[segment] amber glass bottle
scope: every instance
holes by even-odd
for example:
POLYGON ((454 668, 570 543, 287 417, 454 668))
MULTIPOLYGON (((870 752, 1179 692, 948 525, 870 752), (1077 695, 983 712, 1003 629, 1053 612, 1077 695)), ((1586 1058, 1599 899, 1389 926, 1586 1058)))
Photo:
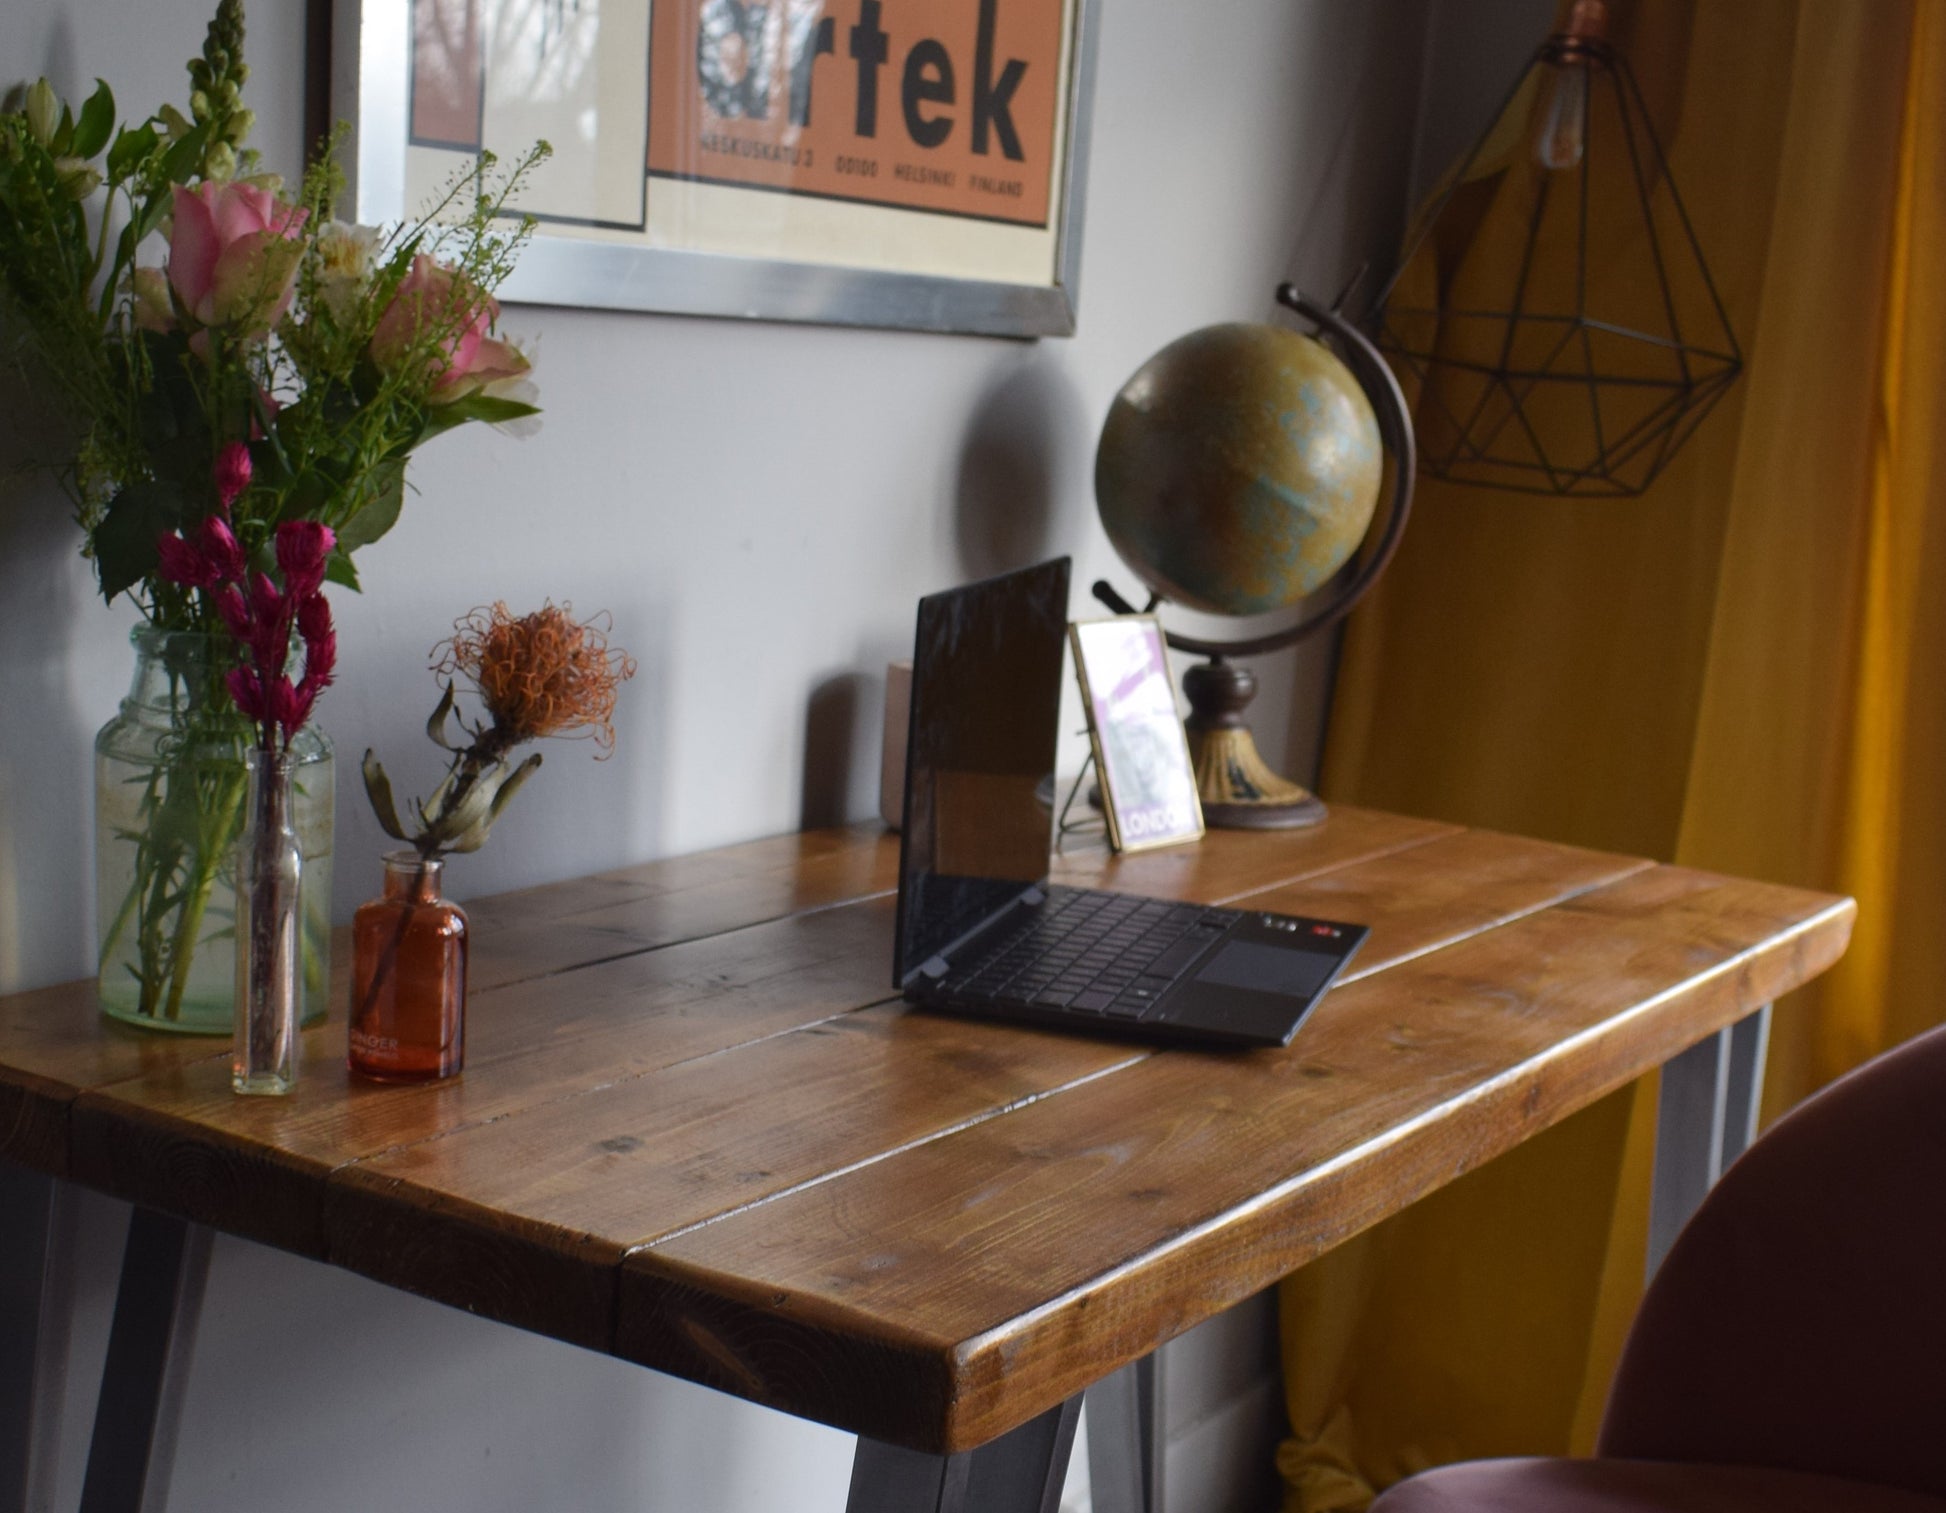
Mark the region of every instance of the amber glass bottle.
POLYGON ((384 895, 361 906, 355 914, 349 1064, 355 1074, 390 1082, 432 1082, 458 1073, 463 1065, 468 929, 464 910, 439 895, 443 861, 424 859, 412 850, 385 855, 384 895))

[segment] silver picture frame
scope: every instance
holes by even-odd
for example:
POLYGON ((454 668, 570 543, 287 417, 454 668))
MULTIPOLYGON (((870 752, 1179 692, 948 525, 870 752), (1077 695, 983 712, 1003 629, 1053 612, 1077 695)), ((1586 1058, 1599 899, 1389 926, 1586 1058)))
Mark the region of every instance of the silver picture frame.
MULTIPOLYGON (((1075 331, 1100 0, 1076 0, 1053 279, 1045 285, 927 276, 809 262, 607 244, 551 235, 543 222, 499 296, 509 302, 1025 338, 1072 335, 1075 331)), ((363 224, 397 222, 418 207, 406 204, 411 0, 331 0, 330 98, 334 115, 350 132, 342 155, 354 219, 363 224)))

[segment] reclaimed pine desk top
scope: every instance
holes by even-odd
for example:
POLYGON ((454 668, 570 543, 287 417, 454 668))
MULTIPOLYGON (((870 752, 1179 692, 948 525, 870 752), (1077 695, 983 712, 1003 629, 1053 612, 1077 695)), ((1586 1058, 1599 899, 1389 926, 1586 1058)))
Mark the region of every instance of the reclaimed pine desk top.
POLYGON ((453 1084, 400 1090, 353 1082, 345 1071, 342 969, 330 1022, 307 1033, 302 1083, 289 1100, 234 1098, 221 1043, 130 1033, 99 1018, 88 982, 0 998, 0 1157, 517 1325, 912 1449, 942 1453, 982 1444, 1822 971, 1844 951, 1855 908, 1846 899, 1342 806, 1311 832, 1213 832, 1202 844, 1113 859, 1099 849, 1059 861, 1058 880, 1369 922, 1370 941, 1288 1049, 1246 1053, 1167 1051, 904 1012, 888 984, 898 843, 872 825, 783 837, 486 898, 469 905, 474 937, 467 1071, 453 1084))

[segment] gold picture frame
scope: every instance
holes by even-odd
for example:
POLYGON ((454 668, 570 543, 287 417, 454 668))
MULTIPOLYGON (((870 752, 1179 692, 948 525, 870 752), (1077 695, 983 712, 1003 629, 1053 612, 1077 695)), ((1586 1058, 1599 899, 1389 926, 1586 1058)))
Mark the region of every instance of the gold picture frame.
POLYGON ((1201 839, 1205 828, 1187 737, 1177 705, 1162 628, 1154 615, 1127 615, 1072 622, 1069 633, 1111 845, 1116 851, 1139 851, 1201 839))

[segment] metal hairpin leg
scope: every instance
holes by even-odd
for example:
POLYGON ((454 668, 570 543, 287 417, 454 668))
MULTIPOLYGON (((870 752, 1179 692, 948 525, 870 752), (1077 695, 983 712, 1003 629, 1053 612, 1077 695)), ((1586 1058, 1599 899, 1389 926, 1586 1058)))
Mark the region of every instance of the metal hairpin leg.
POLYGON ((1058 1506, 1080 1409, 1079 1395, 976 1450, 947 1455, 925 1454, 861 1437, 858 1443, 846 1513, 1054 1513, 1058 1506))
POLYGON ((76 1215, 73 1190, 65 1183, 0 1162, 0 1513, 51 1513, 61 1406, 64 1396, 70 1320, 72 1316, 76 1215))
POLYGON ((1129 1364, 1087 1390, 1089 1471, 1093 1513, 1164 1513, 1163 1354, 1158 1351, 1129 1364))
POLYGON ((81 1513, 158 1513, 165 1507, 182 1401, 207 1274, 213 1236, 209 1228, 137 1208, 131 1217, 81 1500, 81 1513))
POLYGON ((1650 1219, 1647 1272, 1652 1278, 1682 1227, 1724 1170, 1754 1140, 1771 1015, 1769 1004, 1670 1060, 1662 1070, 1650 1219))

